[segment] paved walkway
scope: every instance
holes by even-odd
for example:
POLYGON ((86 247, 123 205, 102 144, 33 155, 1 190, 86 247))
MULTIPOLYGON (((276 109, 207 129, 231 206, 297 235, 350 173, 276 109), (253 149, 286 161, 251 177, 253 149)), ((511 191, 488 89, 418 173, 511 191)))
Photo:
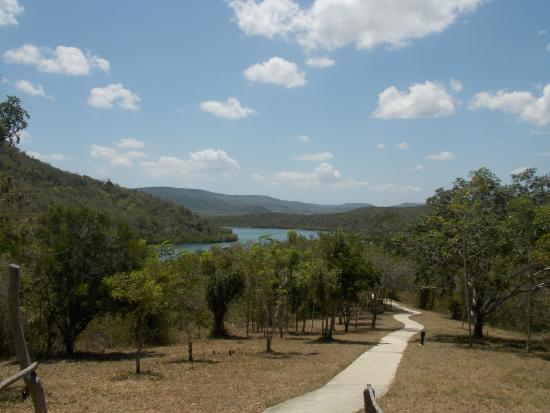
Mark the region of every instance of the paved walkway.
POLYGON ((369 383, 374 387, 377 399, 381 397, 388 391, 396 373, 401 358, 410 338, 424 327, 409 318, 420 313, 402 306, 394 304, 398 308, 405 312, 394 315, 395 319, 403 323, 404 327, 383 337, 377 345, 364 353, 349 366, 341 372, 324 386, 314 391, 287 401, 267 409, 264 413, 354 413, 364 407, 363 396, 363 391, 369 383))

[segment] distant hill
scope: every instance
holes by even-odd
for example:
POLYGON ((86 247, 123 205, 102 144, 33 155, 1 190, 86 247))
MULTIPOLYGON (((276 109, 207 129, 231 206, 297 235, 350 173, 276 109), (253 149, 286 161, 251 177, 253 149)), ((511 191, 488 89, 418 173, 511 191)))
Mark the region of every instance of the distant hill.
POLYGON ((217 226, 205 218, 201 217, 184 207, 136 190, 124 188, 109 182, 103 182, 87 177, 63 171, 33 158, 16 148, 3 145, 0 149, 0 173, 11 176, 15 185, 22 191, 28 203, 25 207, 25 212, 32 215, 46 210, 53 205, 85 206, 106 212, 129 223, 139 236, 153 243, 169 240, 175 243, 192 242, 209 242, 235 239, 231 231, 217 226))
POLYGON ((202 215, 229 215, 275 213, 304 214, 327 214, 345 212, 358 208, 373 207, 367 203, 349 203, 338 205, 321 205, 292 201, 286 201, 267 196, 253 195, 228 195, 196 189, 161 187, 148 187, 146 188, 138 188, 138 190, 184 206, 202 215))
POLYGON ((270 213, 212 217, 213 221, 221 225, 243 227, 303 229, 326 231, 340 229, 352 232, 360 232, 367 238, 374 240, 381 240, 389 238, 403 231, 410 225, 418 221, 429 213, 425 204, 420 206, 398 207, 372 207, 356 209, 344 213, 330 214, 317 214, 313 215, 270 213))

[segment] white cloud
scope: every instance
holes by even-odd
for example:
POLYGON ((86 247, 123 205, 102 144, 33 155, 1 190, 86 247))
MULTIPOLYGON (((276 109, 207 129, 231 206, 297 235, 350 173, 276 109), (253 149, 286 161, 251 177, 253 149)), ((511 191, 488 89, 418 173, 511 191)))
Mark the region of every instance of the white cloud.
POLYGON ((402 142, 398 144, 397 143, 396 148, 403 150, 410 150, 410 147, 408 143, 406 142, 402 142))
POLYGON ((0 26, 17 25, 18 23, 16 17, 24 12, 24 7, 20 6, 17 0, 0 0, 0 26))
POLYGON ((128 110, 138 110, 139 106, 138 105, 141 99, 138 95, 123 87, 123 85, 119 83, 120 84, 113 84, 100 88, 93 88, 91 91, 87 101, 89 105, 97 108, 104 109, 112 108, 113 104, 116 104, 122 108, 128 110))
POLYGON ((436 161, 443 161, 452 160, 456 158, 455 154, 452 153, 448 151, 443 151, 437 154, 430 154, 426 156, 426 159, 436 161))
POLYGON ((136 139, 130 138, 123 138, 116 142, 116 146, 123 149, 141 149, 145 147, 145 143, 142 141, 136 139))
POLYGON ((424 170, 424 165, 418 164, 411 168, 407 168, 407 170, 416 171, 420 171, 424 170))
POLYGON ((327 152, 321 152, 323 153, 319 153, 303 154, 295 156, 294 159, 303 161, 318 162, 324 162, 328 161, 334 157, 333 153, 327 152))
POLYGON ((140 159, 148 156, 144 153, 139 151, 130 151, 126 153, 125 152, 125 156, 130 159, 140 159))
POLYGON ((459 81, 455 79, 450 79, 449 84, 450 87, 452 91, 458 93, 462 91, 463 89, 463 84, 459 81))
POLYGON ((376 145, 376 148, 379 149, 384 149, 386 148, 386 144, 380 143, 376 145))
POLYGON ((310 138, 306 135, 300 135, 295 138, 300 142, 306 144, 310 142, 310 138))
POLYGON ((267 176, 258 175, 258 174, 253 175, 253 179, 258 182, 271 185, 286 184, 300 188, 313 186, 328 185, 334 186, 340 184, 344 181, 340 172, 335 167, 330 164, 323 162, 312 172, 308 173, 292 171, 283 171, 267 176))
POLYGON ((272 84, 283 86, 286 88, 293 88, 306 85, 305 73, 300 71, 296 64, 288 61, 280 57, 275 56, 262 63, 256 64, 251 66, 244 71, 245 78, 250 82, 272 84))
POLYGON ((502 90, 495 93, 487 92, 481 92, 475 95, 470 104, 470 109, 475 110, 484 108, 491 110, 497 110, 516 115, 522 120, 531 124, 541 127, 550 123, 550 83, 544 87, 543 92, 541 97, 534 96, 532 93, 525 91, 517 91, 509 92, 502 90))
POLYGON ((459 16, 474 11, 484 0, 418 0, 398 1, 376 0, 314 0, 309 8, 303 7, 296 0, 229 0, 228 4, 234 10, 234 20, 245 34, 263 36, 271 39, 277 37, 287 40, 294 40, 308 49, 324 48, 329 50, 353 44, 359 49, 368 49, 385 44, 394 47, 406 46, 411 40, 442 32, 456 21, 459 16))
POLYGON ((34 158, 45 162, 56 161, 65 161, 69 159, 70 158, 62 154, 43 154, 39 152, 35 152, 31 151, 27 153, 29 154, 28 155, 34 158))
POLYGON ((416 83, 409 87, 409 93, 399 91, 395 86, 391 86, 379 94, 378 106, 373 114, 374 117, 382 119, 402 119, 429 118, 447 116, 454 114, 455 110, 455 103, 452 96, 449 94, 443 85, 427 81, 422 84, 416 83))
POLYGON ((517 168, 512 171, 511 170, 511 175, 518 175, 526 171, 530 167, 521 167, 517 168))
POLYGON ((334 66, 336 62, 332 59, 328 57, 324 56, 326 57, 316 57, 308 58, 305 63, 309 66, 313 67, 322 68, 326 68, 334 66))
POLYGON ((109 74, 110 64, 108 60, 92 54, 89 52, 84 53, 81 49, 75 47, 57 46, 55 49, 41 48, 31 44, 27 44, 19 48, 8 50, 3 56, 6 61, 12 63, 18 63, 36 66, 38 70, 47 73, 63 74, 71 76, 76 76, 89 75, 92 70, 97 69, 109 74))
POLYGON ((114 149, 109 147, 97 145, 91 145, 91 150, 90 155, 95 158, 102 158, 108 161, 110 165, 114 166, 118 166, 131 167, 133 164, 132 160, 126 155, 120 153, 114 149))
POLYGON ((45 97, 51 99, 51 96, 46 95, 42 85, 39 84, 35 85, 29 81, 25 80, 20 80, 15 82, 15 87, 19 90, 32 96, 36 96, 45 97))
POLYGON ((240 166, 236 160, 228 156, 228 154, 222 150, 216 149, 206 149, 192 153, 185 159, 181 159, 171 156, 162 156, 155 161, 145 161, 140 163, 142 170, 149 176, 153 178, 169 177, 186 178, 193 176, 199 176, 213 172, 225 175, 233 171, 240 171, 240 166))
POLYGON ((234 97, 229 97, 226 102, 220 101, 206 101, 201 103, 200 106, 201 110, 212 114, 218 117, 231 120, 235 120, 245 118, 249 116, 258 113, 252 109, 248 107, 242 107, 238 99, 234 97))

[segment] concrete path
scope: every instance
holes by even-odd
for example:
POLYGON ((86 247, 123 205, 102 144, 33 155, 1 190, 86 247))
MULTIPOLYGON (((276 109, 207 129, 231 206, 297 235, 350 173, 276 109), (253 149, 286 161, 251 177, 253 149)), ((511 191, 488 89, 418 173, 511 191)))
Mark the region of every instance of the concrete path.
POLYGON ((401 358, 410 338, 424 327, 409 318, 420 313, 402 306, 393 304, 405 313, 394 314, 394 318, 404 324, 404 328, 389 334, 382 338, 377 345, 364 353, 349 366, 341 372, 324 386, 314 391, 287 401, 267 409, 263 413, 354 413, 364 407, 363 392, 368 383, 374 387, 377 399, 381 397, 388 391, 396 373, 401 358))

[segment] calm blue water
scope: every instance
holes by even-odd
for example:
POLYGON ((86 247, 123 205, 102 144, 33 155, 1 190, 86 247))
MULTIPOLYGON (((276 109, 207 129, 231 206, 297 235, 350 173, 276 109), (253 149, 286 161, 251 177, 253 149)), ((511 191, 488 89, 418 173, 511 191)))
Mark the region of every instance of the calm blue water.
MULTIPOLYGON (((287 235, 290 229, 270 228, 252 228, 230 227, 239 238, 238 243, 245 244, 252 242, 258 242, 261 237, 266 235, 276 240, 283 241, 287 239, 287 235)), ((182 249, 190 251, 202 251, 207 250, 214 245, 223 246, 227 246, 234 243, 229 242, 223 243, 188 244, 181 244, 176 246, 177 249, 182 249)), ((318 238, 318 234, 316 231, 296 229, 295 231, 300 235, 309 238, 318 238)))

